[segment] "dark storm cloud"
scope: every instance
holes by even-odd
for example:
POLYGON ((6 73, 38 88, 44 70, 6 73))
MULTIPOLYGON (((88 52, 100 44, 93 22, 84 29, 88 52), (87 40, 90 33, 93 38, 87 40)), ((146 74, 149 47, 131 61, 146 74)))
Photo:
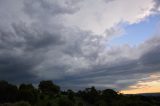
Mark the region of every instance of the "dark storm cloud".
POLYGON ((145 42, 142 47, 137 48, 140 49, 144 49, 143 47, 146 47, 147 48, 149 44, 150 46, 150 48, 148 48, 146 52, 143 52, 141 56, 137 59, 131 60, 133 59, 122 58, 120 59, 118 63, 114 62, 113 61, 112 65, 104 64, 106 65, 101 65, 101 64, 93 66, 92 67, 90 70, 85 70, 84 72, 86 73, 81 73, 77 75, 64 78, 64 80, 60 80, 58 81, 61 85, 69 87, 69 86, 73 86, 75 89, 84 88, 87 86, 95 86, 101 89, 105 88, 106 87, 114 88, 118 88, 118 90, 124 89, 131 85, 135 84, 140 80, 144 81, 143 80, 143 78, 147 77, 148 75, 156 72, 160 72, 160 60, 159 56, 160 52, 160 45, 159 41, 160 39, 157 35, 157 37, 154 37, 148 41, 145 42), (152 44, 150 43, 148 42, 152 42, 152 44), (157 42, 154 41, 156 40, 157 42))
POLYGON ((13 24, 13 28, 15 33, 15 35, 19 38, 23 40, 19 42, 22 44, 19 44, 25 46, 25 49, 31 49, 35 50, 43 48, 43 49, 51 45, 53 46, 56 45, 60 45, 63 41, 61 40, 61 36, 58 32, 57 34, 55 30, 55 33, 53 28, 52 32, 50 31, 48 31, 44 29, 38 28, 38 26, 29 27, 29 28, 24 26, 14 25, 13 24))
POLYGON ((1 45, 0 50, 0 78, 3 79, 16 82, 29 81, 35 81, 45 79, 52 79, 65 88, 73 87, 75 89, 82 88, 93 85, 101 89, 106 87, 122 89, 126 88, 131 85, 135 83, 144 76, 146 76, 150 73, 159 72, 160 66, 160 59, 158 55, 160 54, 160 49, 159 36, 156 36, 149 40, 144 43, 137 48, 130 48, 137 52, 142 49, 146 49, 142 52, 140 57, 136 59, 131 59, 126 57, 120 56, 121 52, 124 53, 127 51, 125 47, 122 47, 123 52, 121 49, 108 51, 104 51, 104 48, 99 41, 103 40, 94 36, 90 38, 90 33, 79 31, 74 32, 73 30, 65 33, 67 38, 64 38, 59 31, 52 31, 38 28, 38 26, 34 27, 27 27, 23 25, 11 25, 14 30, 13 32, 5 32, 1 27, 0 40, 1 45), (100 60, 102 58, 107 59, 105 56, 112 54, 113 52, 113 56, 119 57, 114 61, 109 64, 104 61, 96 63, 96 60, 100 60), (87 68, 82 65, 83 63, 88 64, 87 68), (104 57, 98 54, 100 53, 105 53, 104 57), (98 39, 97 43, 93 40, 98 39), (78 60, 74 60, 75 56, 78 60), (71 38, 67 36, 68 34, 71 38), (39 76, 38 74, 42 74, 39 76), (43 68, 36 68, 41 67, 43 68))
POLYGON ((74 7, 74 4, 79 2, 78 1, 70 0, 66 2, 65 0, 60 1, 58 0, 29 0, 22 3, 21 11, 17 12, 16 3, 11 10, 6 11, 12 13, 10 17, 13 15, 12 10, 13 9, 17 16, 20 16, 13 20, 7 17, 9 15, 0 15, 0 79, 16 82, 32 82, 46 79, 50 79, 58 83, 64 88, 73 88, 77 89, 92 85, 102 89, 106 87, 121 89, 126 88, 140 80, 142 77, 146 77, 149 73, 159 72, 160 66, 160 39, 159 35, 150 39, 143 44, 136 47, 124 46, 118 48, 114 47, 109 50, 108 41, 108 37, 118 35, 120 31, 113 28, 106 30, 108 36, 103 36, 95 35, 89 31, 80 30, 79 28, 67 28, 63 25, 58 22, 62 19, 58 16, 69 14, 73 14, 79 9, 74 7), (7 19, 8 20, 4 22, 2 21, 7 19))
POLYGON ((52 44, 54 45, 59 44, 63 41, 60 41, 60 35, 56 34, 57 33, 52 33, 47 31, 43 31, 41 29, 36 28, 36 29, 33 27, 29 28, 25 26, 23 26, 23 24, 21 25, 12 25, 12 27, 14 31, 15 32, 8 32, 1 30, 0 32, 1 48, 7 48, 12 47, 10 48, 18 47, 22 47, 26 49, 32 49, 37 50, 37 49, 45 47, 50 45, 52 44), (40 30, 42 31, 38 31, 40 30))
POLYGON ((31 58, 26 58, 28 59, 24 58, 26 57, 16 56, 10 53, 4 53, 6 54, 1 54, 0 57, 0 78, 1 80, 5 80, 18 83, 19 82, 32 82, 32 81, 34 82, 37 77, 31 72, 33 67, 39 62, 34 60, 31 58))
POLYGON ((28 27, 23 24, 18 24, 20 25, 13 24, 12 27, 13 31, 6 31, 2 28, 0 28, 0 77, 1 81, 2 79, 11 81, 16 82, 31 82, 37 80, 38 78, 33 69, 43 61, 45 56, 45 51, 46 53, 51 45, 52 45, 52 48, 57 45, 60 45, 62 42, 59 34, 58 33, 50 32, 43 30, 39 29, 38 26, 34 27, 33 26, 28 28, 28 27))
POLYGON ((151 50, 144 54, 141 58, 142 64, 144 64, 146 66, 155 66, 160 65, 160 56, 159 58, 160 52, 160 45, 155 46, 157 47, 151 48, 151 50))

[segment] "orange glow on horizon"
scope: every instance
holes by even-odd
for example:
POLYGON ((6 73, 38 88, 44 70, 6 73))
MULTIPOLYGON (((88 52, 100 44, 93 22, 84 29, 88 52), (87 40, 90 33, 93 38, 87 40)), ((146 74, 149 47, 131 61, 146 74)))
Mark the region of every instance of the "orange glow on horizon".
POLYGON ((140 88, 128 90, 125 90, 121 91, 121 93, 126 94, 132 94, 145 93, 155 93, 160 92, 160 87, 153 87, 149 88, 145 87, 147 88, 142 88, 144 89, 140 88))
POLYGON ((147 79, 149 80, 141 81, 140 81, 136 84, 129 87, 129 89, 127 89, 120 91, 121 93, 126 94, 131 94, 146 93, 155 93, 160 92, 160 74, 153 74, 147 79))

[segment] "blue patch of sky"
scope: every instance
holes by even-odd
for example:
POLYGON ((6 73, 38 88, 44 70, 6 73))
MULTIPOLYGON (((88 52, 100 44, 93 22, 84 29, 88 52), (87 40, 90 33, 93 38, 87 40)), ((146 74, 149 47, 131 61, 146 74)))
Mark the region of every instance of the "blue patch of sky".
POLYGON ((110 44, 113 45, 129 44, 130 45, 135 46, 143 42, 152 36, 153 36, 156 30, 157 25, 160 21, 160 15, 153 15, 155 16, 151 16, 149 17, 145 20, 139 23, 134 24, 130 25, 126 25, 124 28, 125 32, 122 36, 118 37, 115 38, 110 41, 110 44))

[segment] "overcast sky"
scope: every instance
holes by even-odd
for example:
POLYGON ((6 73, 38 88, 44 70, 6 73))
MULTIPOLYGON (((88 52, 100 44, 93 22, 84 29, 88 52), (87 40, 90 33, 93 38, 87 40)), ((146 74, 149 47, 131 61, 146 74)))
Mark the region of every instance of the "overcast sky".
POLYGON ((150 77, 156 74, 160 76, 159 71, 160 73, 160 0, 0 0, 0 80, 5 80, 18 84, 23 82, 30 83, 36 83, 41 80, 51 80, 64 88, 80 89, 91 86, 94 86, 101 89, 108 88, 114 88, 118 90, 132 89, 131 87, 139 82, 154 81, 159 81, 160 77, 150 77))

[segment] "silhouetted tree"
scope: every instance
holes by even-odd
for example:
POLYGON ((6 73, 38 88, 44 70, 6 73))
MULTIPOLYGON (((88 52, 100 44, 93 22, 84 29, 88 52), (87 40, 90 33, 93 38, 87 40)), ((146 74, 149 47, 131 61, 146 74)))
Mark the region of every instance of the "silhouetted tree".
POLYGON ((0 106, 32 106, 27 102, 22 101, 20 102, 12 103, 8 103, 0 104, 0 106))
POLYGON ((104 100, 98 100, 97 102, 96 100, 95 106, 108 106, 104 100))
POLYGON ((111 89, 105 89, 107 90, 103 90, 102 93, 102 97, 106 102, 108 105, 112 105, 110 104, 114 101, 115 103, 115 99, 116 99, 118 95, 117 92, 111 89))
POLYGON ((84 92, 81 92, 83 99, 88 101, 89 103, 94 104, 96 100, 97 101, 99 97, 98 91, 94 88, 96 87, 92 87, 90 88, 86 88, 84 92))
POLYGON ((71 90, 70 89, 68 90, 67 91, 68 98, 74 102, 75 100, 74 95, 75 97, 75 93, 71 90))
POLYGON ((78 102, 78 106, 84 106, 82 102, 78 102))
POLYGON ((47 106, 52 106, 51 102, 49 102, 48 101, 47 106))
POLYGON ((7 83, 9 82, 4 81, 0 81, 0 106, 160 106, 160 96, 155 97, 149 96, 132 95, 128 95, 120 94, 115 91, 111 89, 106 89, 101 91, 97 90, 96 89, 95 87, 87 88, 84 90, 77 93, 75 93, 71 90, 64 91, 60 93, 60 87, 52 83, 52 81, 41 81, 39 85, 39 90, 35 88, 32 84, 21 84, 18 90, 17 86, 7 83))
POLYGON ((48 81, 50 80, 46 81, 41 81, 39 85, 39 89, 42 93, 50 95, 55 95, 59 93, 60 91, 60 87, 56 85, 53 83, 51 82, 53 81, 48 81))
POLYGON ((20 100, 27 101, 31 103, 35 103, 37 99, 38 91, 34 88, 32 84, 21 84, 19 88, 19 96, 20 100))
POLYGON ((74 103, 70 100, 64 97, 61 97, 58 102, 58 106, 74 106, 74 103))
POLYGON ((0 81, 0 103, 10 102, 14 102, 17 101, 18 97, 18 90, 17 86, 7 83, 9 82, 4 81, 0 81))

